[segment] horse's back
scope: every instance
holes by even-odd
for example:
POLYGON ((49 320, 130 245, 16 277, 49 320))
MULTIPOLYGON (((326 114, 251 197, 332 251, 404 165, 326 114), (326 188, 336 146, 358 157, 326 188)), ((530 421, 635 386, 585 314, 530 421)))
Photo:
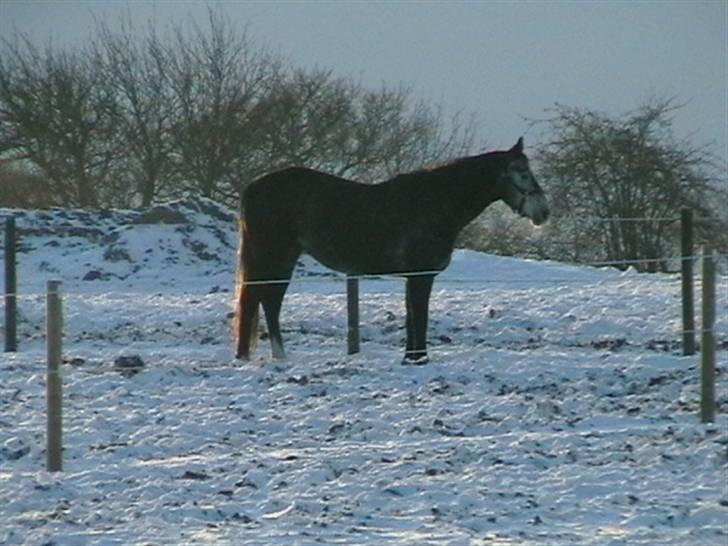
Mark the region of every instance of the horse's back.
POLYGON ((288 209, 288 213, 294 213, 298 210, 309 208, 317 203, 321 206, 330 204, 332 200, 340 199, 342 194, 355 193, 365 185, 322 172, 302 167, 291 167, 264 175, 247 186, 242 197, 243 211, 262 209, 288 209))
POLYGON ((390 269, 391 259, 385 259, 384 245, 392 239, 393 215, 396 211, 387 184, 374 185, 364 184, 306 168, 288 168, 264 176, 249 185, 243 197, 246 222, 252 231, 260 228, 270 233, 275 232, 278 239, 290 239, 302 250, 333 269, 351 273, 362 273, 377 269, 390 269))

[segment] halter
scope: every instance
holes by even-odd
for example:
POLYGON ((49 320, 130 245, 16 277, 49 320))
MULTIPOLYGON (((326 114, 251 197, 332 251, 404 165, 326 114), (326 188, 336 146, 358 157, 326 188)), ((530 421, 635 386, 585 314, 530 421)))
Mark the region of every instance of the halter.
POLYGON ((527 199, 532 196, 543 192, 540 189, 524 190, 516 184, 512 182, 513 187, 515 188, 520 195, 520 201, 517 208, 517 213, 523 216, 523 208, 527 199))

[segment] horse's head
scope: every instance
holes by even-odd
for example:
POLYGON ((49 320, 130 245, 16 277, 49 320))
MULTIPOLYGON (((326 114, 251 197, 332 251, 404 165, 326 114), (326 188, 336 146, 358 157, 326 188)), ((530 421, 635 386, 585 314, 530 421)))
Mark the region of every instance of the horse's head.
POLYGON ((548 203, 542 190, 530 169, 528 159, 523 151, 523 139, 519 137, 518 141, 509 151, 502 153, 507 163, 501 172, 498 181, 502 200, 516 213, 531 220, 534 225, 541 225, 548 219, 549 213, 548 203))

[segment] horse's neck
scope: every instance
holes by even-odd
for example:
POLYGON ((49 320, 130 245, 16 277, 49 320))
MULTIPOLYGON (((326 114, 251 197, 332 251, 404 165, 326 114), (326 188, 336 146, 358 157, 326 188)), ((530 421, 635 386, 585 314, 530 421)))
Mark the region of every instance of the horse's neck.
POLYGON ((496 159, 482 160, 478 165, 464 163, 460 165, 456 164, 441 170, 437 178, 437 191, 442 207, 442 213, 452 216, 451 220, 455 221, 458 231, 479 215, 482 211, 499 198, 497 192, 497 180, 500 167, 496 159))

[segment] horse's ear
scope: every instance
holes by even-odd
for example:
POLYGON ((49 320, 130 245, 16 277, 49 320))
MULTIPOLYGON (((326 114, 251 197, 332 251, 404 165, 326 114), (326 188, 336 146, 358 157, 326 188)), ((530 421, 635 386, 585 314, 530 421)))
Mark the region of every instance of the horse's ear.
POLYGON ((523 137, 519 137, 519 138, 516 144, 512 147, 510 151, 513 153, 522 154, 523 152, 523 137))

